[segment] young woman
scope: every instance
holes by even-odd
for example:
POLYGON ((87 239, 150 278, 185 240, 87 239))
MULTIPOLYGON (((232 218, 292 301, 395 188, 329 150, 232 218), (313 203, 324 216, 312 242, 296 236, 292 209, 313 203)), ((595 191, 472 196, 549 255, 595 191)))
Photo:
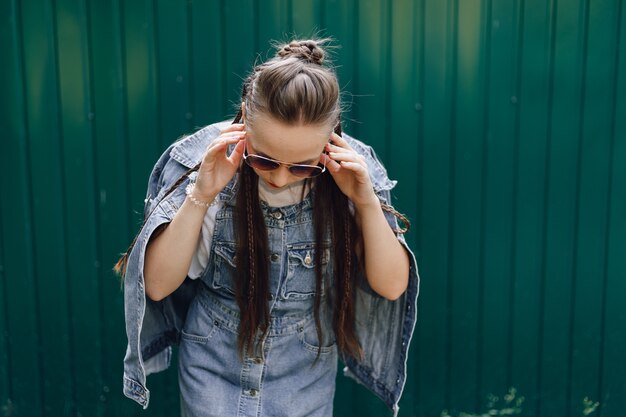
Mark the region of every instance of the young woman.
POLYGON ((323 41, 294 41, 280 47, 275 57, 256 67, 244 83, 241 108, 234 121, 211 125, 171 145, 155 165, 149 181, 144 225, 117 267, 125 276, 126 325, 129 343, 125 359, 124 393, 147 408, 146 375, 168 367, 172 344, 179 344, 179 380, 183 416, 331 416, 338 355, 347 366, 345 371, 370 388, 395 411, 405 382, 407 352, 415 321, 418 278, 415 261, 402 236, 396 217, 404 220, 390 205, 390 189, 394 186, 371 148, 341 132, 339 89, 335 73, 324 65, 323 41))

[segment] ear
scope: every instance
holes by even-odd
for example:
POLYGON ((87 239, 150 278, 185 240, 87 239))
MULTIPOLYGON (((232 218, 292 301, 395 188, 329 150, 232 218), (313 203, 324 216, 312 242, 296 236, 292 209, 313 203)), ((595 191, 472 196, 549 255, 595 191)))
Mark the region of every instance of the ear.
POLYGON ((245 110, 245 102, 243 102, 241 103, 242 119, 242 123, 246 124, 245 123, 245 119, 246 115, 245 110))

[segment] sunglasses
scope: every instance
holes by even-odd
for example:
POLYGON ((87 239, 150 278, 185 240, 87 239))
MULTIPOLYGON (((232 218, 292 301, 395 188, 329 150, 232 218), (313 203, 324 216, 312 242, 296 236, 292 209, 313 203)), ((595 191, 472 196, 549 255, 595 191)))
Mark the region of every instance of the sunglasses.
POLYGON ((325 164, 322 166, 318 165, 296 164, 283 162, 255 154, 249 154, 246 143, 244 151, 243 158, 248 165, 253 168, 264 171, 270 171, 278 169, 281 165, 286 167, 292 175, 305 178, 310 178, 315 177, 325 172, 326 168, 325 164))

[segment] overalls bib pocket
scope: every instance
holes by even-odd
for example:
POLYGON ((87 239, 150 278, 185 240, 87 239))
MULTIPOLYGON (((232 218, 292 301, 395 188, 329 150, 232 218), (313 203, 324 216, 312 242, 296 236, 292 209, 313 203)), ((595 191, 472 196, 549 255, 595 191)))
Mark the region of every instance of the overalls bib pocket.
MULTIPOLYGON (((315 259, 318 253, 313 243, 300 243, 298 244, 287 245, 287 253, 288 257, 287 268, 287 273, 282 290, 282 297, 285 299, 306 299, 314 296, 316 288, 315 259)), ((330 254, 330 250, 326 248, 321 251, 322 257, 322 278, 326 276, 328 262, 330 254)), ((325 292, 324 278, 322 284, 322 296, 325 292)))
POLYGON ((233 242, 223 242, 219 241, 214 243, 213 256, 215 257, 212 284, 212 288, 218 290, 222 290, 235 295, 236 244, 233 242))

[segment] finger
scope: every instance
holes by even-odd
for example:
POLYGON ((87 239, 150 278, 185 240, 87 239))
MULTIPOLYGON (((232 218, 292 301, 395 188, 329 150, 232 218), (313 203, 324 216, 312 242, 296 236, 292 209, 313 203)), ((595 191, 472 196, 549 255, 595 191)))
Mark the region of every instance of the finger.
POLYGON ((333 160, 340 162, 344 161, 357 163, 361 165, 362 167, 366 168, 367 166, 365 162, 361 157, 361 156, 353 152, 330 152, 329 155, 333 160))
POLYGON ((235 124, 232 124, 225 128, 221 130, 221 133, 224 133, 234 131, 240 131, 244 129, 246 125, 239 123, 235 124))
POLYGON ((360 158, 364 160, 363 156, 355 151, 355 150, 349 147, 342 147, 335 145, 331 143, 327 143, 325 149, 329 152, 349 152, 353 153, 359 157, 360 158))
POLYGON ((324 164, 331 173, 331 174, 334 173, 338 172, 341 168, 340 164, 332 159, 326 154, 322 154, 321 162, 324 164))
POLYGON ((345 161, 341 161, 340 165, 341 167, 342 168, 347 169, 361 175, 365 174, 367 172, 362 165, 356 162, 345 161))
POLYGON ((235 136, 244 134, 244 136, 247 132, 244 130, 233 130, 235 131, 225 132, 221 133, 219 137, 224 137, 235 136))
POLYGON ((221 143, 220 141, 224 139, 234 138, 239 137, 243 137, 247 134, 246 133, 245 131, 235 131, 231 132, 227 132, 222 134, 211 142, 208 146, 208 148, 209 148, 216 145, 221 143))
POLYGON ((209 147, 223 144, 224 140, 230 140, 240 138, 242 138, 246 136, 246 132, 239 131, 235 131, 233 132, 229 132, 221 135, 212 141, 209 145, 209 147))
POLYGON ((332 134, 331 132, 331 145, 333 144, 342 148, 348 149, 352 150, 352 148, 345 139, 333 132, 332 134))
POLYGON ((219 152, 224 150, 231 144, 236 143, 241 140, 246 136, 241 134, 236 136, 231 136, 215 139, 209 146, 206 152, 207 155, 214 155, 219 152))

